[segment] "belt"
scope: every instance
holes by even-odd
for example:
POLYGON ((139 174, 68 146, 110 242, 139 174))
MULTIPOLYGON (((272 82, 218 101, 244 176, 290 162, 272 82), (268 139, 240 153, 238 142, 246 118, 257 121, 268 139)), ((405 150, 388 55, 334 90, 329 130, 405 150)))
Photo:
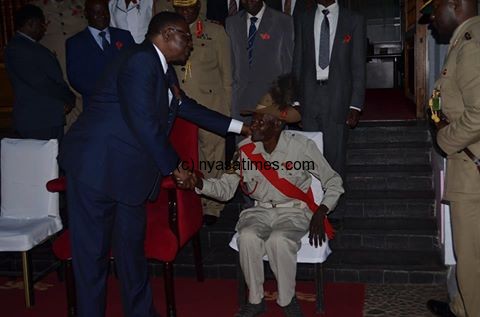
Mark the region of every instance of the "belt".
POLYGON ((325 86, 328 85, 328 80, 326 79, 324 80, 316 80, 316 84, 321 86, 325 86))
POLYGON ((480 159, 475 156, 476 155, 467 148, 466 148, 463 150, 468 157, 473 161, 480 173, 480 159))
POLYGON ((255 201, 255 206, 257 206, 265 208, 298 208, 300 209, 307 208, 307 204, 305 202, 297 200, 296 200, 285 203, 281 203, 277 204, 266 202, 261 202, 255 201))

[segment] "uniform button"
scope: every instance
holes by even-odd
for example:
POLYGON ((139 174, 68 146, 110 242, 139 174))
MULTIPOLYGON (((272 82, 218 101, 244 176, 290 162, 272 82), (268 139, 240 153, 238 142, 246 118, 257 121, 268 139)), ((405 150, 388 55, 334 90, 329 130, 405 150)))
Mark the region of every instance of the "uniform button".
POLYGON ((63 16, 63 13, 59 12, 59 16, 63 16))
POLYGON ((180 82, 185 83, 185 80, 181 79, 183 80, 180 82))
POLYGON ((64 24, 64 22, 61 22, 62 27, 64 24))
POLYGON ((66 35, 66 32, 63 32, 63 35, 66 35))
POLYGON ((209 92, 212 93, 212 90, 210 88, 209 92))
POLYGON ((205 46, 205 44, 203 43, 201 43, 201 46, 205 46))
POLYGON ((182 71, 184 72, 185 71, 185 67, 182 67, 181 70, 182 71))

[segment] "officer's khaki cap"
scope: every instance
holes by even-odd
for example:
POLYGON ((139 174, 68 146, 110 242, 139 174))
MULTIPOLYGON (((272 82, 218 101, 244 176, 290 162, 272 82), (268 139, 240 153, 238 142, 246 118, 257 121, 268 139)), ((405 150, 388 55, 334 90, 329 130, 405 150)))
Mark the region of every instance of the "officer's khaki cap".
POLYGON ((186 7, 194 5, 197 3, 197 0, 173 0, 173 6, 182 7, 186 7))
POLYGON ((301 116, 299 112, 293 107, 289 105, 284 107, 281 107, 275 103, 270 93, 266 93, 268 94, 264 95, 257 105, 255 109, 242 111, 242 115, 246 116, 247 115, 252 115, 253 113, 268 114, 272 115, 277 118, 287 123, 295 123, 301 121, 301 116))

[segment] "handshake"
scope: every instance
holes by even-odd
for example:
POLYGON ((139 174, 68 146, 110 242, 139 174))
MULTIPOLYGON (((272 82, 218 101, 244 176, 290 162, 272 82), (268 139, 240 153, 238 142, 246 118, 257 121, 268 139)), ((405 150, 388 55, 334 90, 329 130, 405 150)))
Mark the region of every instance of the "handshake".
POLYGON ((201 189, 203 187, 203 183, 202 178, 195 173, 195 171, 183 168, 180 164, 173 172, 172 176, 175 183, 178 188, 188 190, 192 190, 196 187, 201 189))

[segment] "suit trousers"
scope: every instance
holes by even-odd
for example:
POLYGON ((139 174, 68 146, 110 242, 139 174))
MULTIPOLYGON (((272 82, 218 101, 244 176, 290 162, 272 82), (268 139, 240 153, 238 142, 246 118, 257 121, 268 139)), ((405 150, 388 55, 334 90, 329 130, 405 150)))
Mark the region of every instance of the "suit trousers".
MULTIPOLYGON (((205 178, 220 178, 224 171, 223 167, 225 160, 225 139, 211 132, 199 128, 199 148, 200 170, 204 175, 205 178)), ((203 214, 219 217, 225 205, 222 203, 213 199, 203 197, 202 200, 203 214)))
POLYGON ((68 183, 67 199, 69 208, 69 222, 71 238, 73 267, 76 284, 78 311, 77 317, 105 317, 106 297, 106 290, 111 247, 115 258, 115 265, 119 276, 124 316, 129 317, 150 317, 157 316, 154 309, 147 267, 147 263, 144 253, 144 242, 146 222, 146 213, 144 205, 136 206, 128 206, 115 201, 85 184, 67 175, 68 183))
POLYGON ((331 109, 331 104, 329 101, 329 89, 334 89, 326 85, 317 85, 316 90, 315 104, 311 104, 302 106, 303 111, 302 118, 302 123, 304 131, 321 131, 323 134, 324 152, 324 156, 333 169, 344 179, 345 174, 346 154, 346 147, 348 136, 348 129, 345 122, 338 123, 335 119, 335 115, 336 109, 331 109))
POLYGON ((301 246, 300 240, 308 230, 312 213, 308 210, 295 208, 268 208, 255 207, 244 210, 241 214, 236 228, 239 234, 237 241, 239 249, 240 264, 249 290, 249 302, 253 304, 259 304, 264 296, 263 284, 264 280, 264 270, 263 257, 267 254, 269 263, 277 281, 278 293, 277 303, 283 307, 288 305, 295 294, 297 253, 301 246))
POLYGON ((480 316, 480 293, 479 289, 480 283, 480 200, 474 200, 470 201, 450 201, 451 209, 453 240, 457 264, 456 268, 457 272, 457 279, 460 292, 466 312, 466 316, 471 317, 475 317, 480 316))

